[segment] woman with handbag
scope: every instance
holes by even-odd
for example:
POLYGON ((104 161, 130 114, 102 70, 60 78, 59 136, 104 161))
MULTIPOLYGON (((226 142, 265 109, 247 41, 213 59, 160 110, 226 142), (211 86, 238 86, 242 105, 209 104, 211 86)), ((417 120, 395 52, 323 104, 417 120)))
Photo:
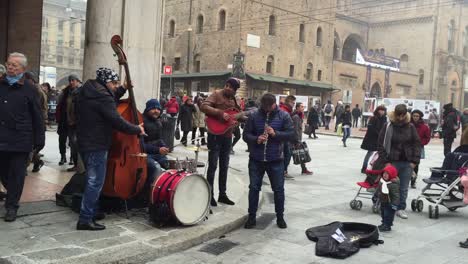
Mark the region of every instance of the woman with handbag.
MULTIPOLYGON (((295 110, 292 115, 292 118, 296 135, 296 140, 297 142, 293 145, 298 145, 302 144, 303 123, 304 113, 304 107, 302 103, 298 102, 296 105, 295 110)), ((301 162, 300 164, 301 166, 303 176, 304 175, 311 175, 314 173, 306 168, 306 164, 301 162)))
POLYGON ((311 135, 313 134, 313 139, 317 139, 318 138, 316 135, 315 130, 318 129, 319 119, 319 115, 315 107, 311 107, 309 111, 307 120, 308 128, 307 133, 309 138, 312 138, 311 135))

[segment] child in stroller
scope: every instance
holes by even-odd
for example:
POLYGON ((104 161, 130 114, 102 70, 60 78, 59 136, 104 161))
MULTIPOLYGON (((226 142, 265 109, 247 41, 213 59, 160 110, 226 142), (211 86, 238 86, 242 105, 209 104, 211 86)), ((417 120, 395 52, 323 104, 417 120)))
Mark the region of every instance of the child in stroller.
POLYGON ((468 152, 457 152, 460 150, 465 150, 466 146, 461 146, 453 152, 446 155, 442 167, 438 168, 431 168, 431 177, 422 180, 426 185, 422 190, 419 196, 411 201, 411 209, 415 212, 422 212, 424 205, 422 198, 433 204, 428 206, 429 214, 429 218, 438 219, 439 217, 439 204, 445 207, 450 211, 454 211, 465 206, 463 199, 464 190, 460 183, 460 174, 459 169, 468 166, 468 152))

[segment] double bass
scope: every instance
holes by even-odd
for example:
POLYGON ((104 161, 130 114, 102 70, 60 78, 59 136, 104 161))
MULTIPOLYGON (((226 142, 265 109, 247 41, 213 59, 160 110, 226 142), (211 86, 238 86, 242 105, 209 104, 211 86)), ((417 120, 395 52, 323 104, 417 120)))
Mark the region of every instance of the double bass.
MULTIPOLYGON (((143 188, 147 178, 147 155, 145 154, 143 142, 141 136, 124 134, 118 131, 114 131, 112 137, 112 144, 108 155, 107 170, 105 182, 103 189, 103 195, 111 197, 117 197, 121 199, 126 200, 138 194, 143 188)), ((111 46, 118 58, 119 65, 123 66, 125 70, 126 85, 129 93, 128 99, 121 100, 117 106, 117 110, 124 119, 133 124, 138 125, 143 122, 143 117, 138 111, 136 107, 134 92, 128 64, 126 56, 122 48, 122 38, 118 35, 114 35, 111 40, 111 46)))

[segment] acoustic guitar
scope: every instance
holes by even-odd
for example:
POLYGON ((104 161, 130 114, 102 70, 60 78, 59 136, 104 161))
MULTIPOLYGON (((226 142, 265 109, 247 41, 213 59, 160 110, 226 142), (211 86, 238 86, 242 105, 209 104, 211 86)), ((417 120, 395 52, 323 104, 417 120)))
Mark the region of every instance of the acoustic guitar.
POLYGON ((219 118, 207 115, 205 118, 205 121, 208 132, 215 135, 221 135, 225 134, 228 130, 238 125, 239 125, 238 119, 245 115, 245 112, 241 112, 241 111, 235 108, 232 108, 224 110, 224 113, 226 113, 231 117, 227 120, 223 120, 225 119, 220 120, 219 118))

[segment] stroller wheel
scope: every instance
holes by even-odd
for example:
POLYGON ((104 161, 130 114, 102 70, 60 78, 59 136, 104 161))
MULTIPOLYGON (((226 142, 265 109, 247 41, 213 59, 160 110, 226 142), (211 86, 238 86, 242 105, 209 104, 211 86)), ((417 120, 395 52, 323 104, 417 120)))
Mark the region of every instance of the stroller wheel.
POLYGON ((411 202, 411 208, 413 212, 416 212, 417 208, 417 200, 415 199, 414 198, 411 202))
POLYGON ((423 210, 424 204, 422 200, 417 200, 417 204, 416 207, 418 208, 416 208, 418 212, 422 212, 423 210))
POLYGON ((356 202, 356 210, 361 210, 363 204, 362 201, 358 200, 356 202))
POLYGON ((439 207, 436 205, 434 209, 434 214, 433 215, 434 219, 438 219, 439 217, 439 207))
POLYGON ((355 208, 356 210, 356 206, 357 202, 356 200, 351 200, 349 206, 350 204, 350 208, 354 210, 355 208))
POLYGON ((452 207, 447 209, 452 212, 453 212, 457 210, 459 208, 457 207, 452 207))

